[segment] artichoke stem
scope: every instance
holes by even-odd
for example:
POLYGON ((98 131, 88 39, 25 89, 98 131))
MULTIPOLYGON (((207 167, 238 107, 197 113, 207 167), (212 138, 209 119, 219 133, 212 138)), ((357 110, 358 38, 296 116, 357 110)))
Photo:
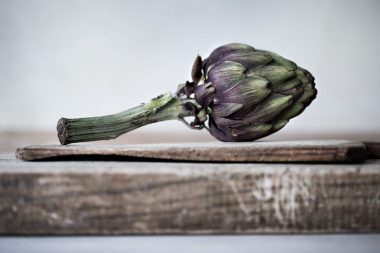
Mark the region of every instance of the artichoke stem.
POLYGON ((187 110, 179 98, 173 96, 168 92, 153 99, 147 103, 135 107, 115 114, 97 117, 78 118, 74 119, 62 118, 58 121, 57 127, 58 137, 61 144, 64 145, 71 143, 104 140, 113 139, 123 134, 148 124, 156 122, 186 117, 191 115, 191 112, 187 110))

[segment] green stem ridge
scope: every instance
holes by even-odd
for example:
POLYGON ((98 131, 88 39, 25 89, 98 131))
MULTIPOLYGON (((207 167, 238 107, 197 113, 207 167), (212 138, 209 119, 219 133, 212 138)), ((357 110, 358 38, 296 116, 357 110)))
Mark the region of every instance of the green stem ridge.
POLYGON ((61 144, 64 145, 71 143, 104 140, 113 139, 123 134, 148 124, 156 122, 181 118, 192 115, 192 112, 186 109, 184 105, 185 101, 182 101, 180 98, 173 96, 169 93, 165 93, 153 99, 147 103, 132 108, 119 113, 103 116, 71 119, 63 118, 59 120, 57 125, 58 137, 61 144))

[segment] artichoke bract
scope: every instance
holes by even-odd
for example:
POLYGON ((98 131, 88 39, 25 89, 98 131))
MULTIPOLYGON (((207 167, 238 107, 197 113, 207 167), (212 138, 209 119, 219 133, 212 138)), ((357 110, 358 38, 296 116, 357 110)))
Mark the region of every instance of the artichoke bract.
POLYGON ((178 86, 176 94, 166 93, 157 97, 149 102, 116 114, 104 116, 73 119, 61 118, 57 126, 59 141, 63 144, 78 142, 111 139, 144 125, 164 120, 179 119, 191 128, 196 129, 206 129, 217 139, 223 141, 252 141, 269 135, 281 129, 288 123, 290 119, 300 114, 313 101, 317 93, 314 82, 314 77, 306 70, 298 66, 293 62, 269 51, 258 50, 248 45, 237 43, 232 43, 216 48, 205 61, 197 55, 191 71, 192 80, 178 86), (191 117, 191 121, 186 120, 191 117))

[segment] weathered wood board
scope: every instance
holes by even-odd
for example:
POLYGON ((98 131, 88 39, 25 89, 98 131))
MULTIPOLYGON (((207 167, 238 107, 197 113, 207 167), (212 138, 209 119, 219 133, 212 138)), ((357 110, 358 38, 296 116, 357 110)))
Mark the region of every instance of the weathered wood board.
POLYGON ((380 233, 380 160, 368 160, 361 164, 315 164, 265 163, 191 163, 91 161, 64 161, 25 162, 5 154, 0 160, 0 235, 31 235, 148 234, 216 234, 286 233, 380 233))
POLYGON ((380 142, 372 141, 365 141, 364 144, 366 145, 367 155, 368 158, 376 159, 380 159, 380 142))
POLYGON ((35 145, 17 149, 16 155, 19 159, 28 160, 36 160, 50 158, 57 158, 66 159, 81 156, 93 157, 100 156, 132 158, 163 159, 167 160, 188 161, 208 161, 239 162, 362 162, 366 157, 366 148, 364 143, 355 141, 337 140, 314 140, 312 141, 283 141, 232 143, 224 143, 220 142, 210 143, 182 143, 160 144, 120 145, 112 145, 108 146, 91 144, 83 145, 35 145))

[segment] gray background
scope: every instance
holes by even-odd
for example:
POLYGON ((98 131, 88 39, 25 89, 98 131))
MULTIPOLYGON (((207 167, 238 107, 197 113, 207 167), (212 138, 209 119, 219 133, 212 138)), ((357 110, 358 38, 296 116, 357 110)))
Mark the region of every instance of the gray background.
MULTIPOLYGON (((117 112, 145 101, 163 92, 174 91, 178 83, 189 79, 191 64, 198 53, 205 57, 216 47, 229 42, 240 42, 276 52, 296 62, 313 73, 319 92, 318 97, 302 116, 292 120, 282 132, 286 133, 361 132, 379 132, 380 124, 379 96, 380 92, 379 74, 380 42, 380 1, 207 1, 203 0, 185 1, 164 0, 160 1, 83 1, 79 0, 51 1, 0 0, 0 131, 34 130, 53 131, 57 120, 60 116, 74 117, 99 115, 117 112)), ((379 235, 338 235, 282 236, 273 236, 119 237, 58 237, 0 238, 0 252, 221 252, 379 252, 380 244, 379 235)), ((189 131, 179 123, 174 121, 143 127, 142 132, 182 132, 189 131)))
MULTIPOLYGON (((158 1, 85 1, 81 0, 53 1, 42 0, 30 1, 14 1, 0 0, 0 130, 54 130, 58 117, 92 116, 118 112, 152 98, 166 91, 174 91, 178 84, 189 79, 192 62, 198 53, 205 57, 216 47, 229 42, 242 42, 258 48, 274 51, 296 62, 313 73, 319 92, 318 97, 302 116, 292 120, 282 132, 286 133, 313 132, 379 132, 380 124, 379 96, 380 92, 379 74, 380 42, 380 1, 207 1, 203 0, 185 1, 166 0, 158 1)), ((181 123, 173 121, 145 127, 143 131, 188 131, 181 123)))

